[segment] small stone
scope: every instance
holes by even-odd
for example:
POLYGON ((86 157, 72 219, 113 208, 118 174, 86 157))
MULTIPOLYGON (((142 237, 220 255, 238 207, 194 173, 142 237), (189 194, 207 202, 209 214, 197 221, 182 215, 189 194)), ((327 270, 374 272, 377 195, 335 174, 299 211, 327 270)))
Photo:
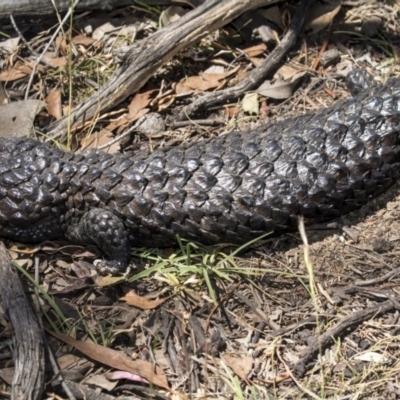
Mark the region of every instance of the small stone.
POLYGON ((378 253, 385 253, 391 251, 393 248, 393 243, 390 242, 382 239, 380 240, 375 240, 371 243, 374 251, 375 251, 378 253))
POLYGON ((340 62, 341 58, 339 51, 335 48, 334 49, 330 49, 323 53, 320 59, 320 65, 325 68, 329 66, 338 64, 340 62))
POLYGON ((140 118, 137 122, 135 126, 136 130, 141 134, 145 135, 147 137, 159 134, 165 131, 165 124, 160 114, 156 113, 149 113, 140 118))

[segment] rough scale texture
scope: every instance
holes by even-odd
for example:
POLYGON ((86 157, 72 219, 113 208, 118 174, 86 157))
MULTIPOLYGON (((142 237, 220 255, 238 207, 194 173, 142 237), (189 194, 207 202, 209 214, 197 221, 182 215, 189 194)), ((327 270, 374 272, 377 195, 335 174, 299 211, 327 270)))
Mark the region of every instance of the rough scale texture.
MULTIPOLYGON (((154 246, 174 244, 176 235, 205 243, 243 243, 268 232, 276 234, 297 228, 297 216, 302 215, 310 222, 320 222, 346 213, 361 206, 387 189, 400 176, 400 79, 389 79, 384 86, 371 86, 353 97, 316 112, 274 123, 253 131, 233 132, 213 139, 198 141, 131 157, 115 156, 96 151, 79 154, 61 151, 31 139, 0 139, 0 236, 26 242, 38 242, 48 239, 65 238, 75 242, 96 244, 105 254, 105 261, 101 267, 112 272, 124 271, 130 261, 130 244, 154 246)), ((369 82, 361 72, 355 72, 350 78, 352 92, 357 92, 369 82)))

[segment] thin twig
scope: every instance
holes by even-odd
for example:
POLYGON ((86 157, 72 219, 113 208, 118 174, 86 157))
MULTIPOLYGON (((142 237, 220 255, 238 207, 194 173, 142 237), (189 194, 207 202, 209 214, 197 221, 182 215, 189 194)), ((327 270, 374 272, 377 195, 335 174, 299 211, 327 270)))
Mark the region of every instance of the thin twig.
POLYGON ((391 279, 392 277, 397 276, 400 272, 400 268, 398 268, 393 270, 382 276, 373 279, 361 281, 357 281, 353 284, 356 286, 369 286, 382 283, 387 281, 391 279))
POLYGON ((70 8, 57 28, 47 44, 46 45, 42 52, 38 57, 33 67, 26 90, 24 99, 27 100, 29 96, 30 89, 32 85, 36 69, 39 64, 49 48, 51 44, 55 39, 64 24, 68 19, 72 12, 79 2, 79 0, 75 0, 73 4, 70 8))
POLYGON ((213 126, 211 127, 223 125, 226 123, 224 121, 220 120, 215 120, 202 119, 198 120, 193 120, 177 121, 173 121, 169 126, 173 129, 190 125, 213 126))
POLYGON ((360 311, 343 318, 334 326, 323 333, 322 335, 314 337, 311 341, 310 345, 303 351, 300 361, 295 365, 294 370, 297 376, 303 376, 307 370, 307 365, 316 355, 320 351, 328 346, 337 337, 350 329, 358 326, 363 322, 371 318, 376 317, 397 307, 400 300, 400 296, 397 296, 386 301, 360 311))
POLYGON ((10 20, 12 25, 14 29, 18 35, 20 39, 27 47, 33 56, 37 57, 39 56, 38 54, 31 46, 27 41, 20 30, 19 29, 16 23, 12 14, 10 14, 10 20))

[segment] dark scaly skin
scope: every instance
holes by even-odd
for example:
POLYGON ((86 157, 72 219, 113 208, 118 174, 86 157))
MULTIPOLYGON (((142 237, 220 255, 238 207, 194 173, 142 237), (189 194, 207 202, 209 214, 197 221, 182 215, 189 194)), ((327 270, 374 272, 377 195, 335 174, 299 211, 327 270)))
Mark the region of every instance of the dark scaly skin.
MULTIPOLYGON (((65 238, 74 242, 96 244, 105 254, 105 261, 99 266, 103 271, 124 272, 130 260, 130 245, 158 246, 175 244, 176 236, 209 244, 222 242, 243 243, 269 232, 276 234, 297 228, 297 216, 303 215, 308 222, 316 223, 331 219, 360 207, 384 191, 398 179, 400 172, 400 79, 389 79, 385 85, 369 87, 354 97, 339 102, 333 107, 268 125, 252 131, 234 132, 212 139, 188 143, 147 154, 139 153, 132 157, 112 156, 98 151, 76 154, 59 150, 34 140, 21 138, 0 139, 0 236, 24 242, 38 242, 49 239, 65 238)), ((358 93, 368 80, 360 72, 353 72, 352 91, 358 93)))

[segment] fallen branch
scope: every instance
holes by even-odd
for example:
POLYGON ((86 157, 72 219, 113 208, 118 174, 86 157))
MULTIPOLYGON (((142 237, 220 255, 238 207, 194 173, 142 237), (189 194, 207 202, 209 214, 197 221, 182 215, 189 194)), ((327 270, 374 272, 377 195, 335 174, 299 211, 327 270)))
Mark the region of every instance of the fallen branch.
POLYGON ((224 26, 246 11, 275 3, 279 0, 207 0, 206 2, 188 13, 175 22, 140 42, 130 50, 125 57, 121 66, 113 76, 100 90, 74 109, 72 113, 49 126, 45 131, 50 139, 65 140, 68 128, 77 124, 84 124, 86 120, 91 120, 103 112, 115 106, 142 88, 160 66, 183 49, 198 41, 212 32, 224 26))
POLYGON ((252 90, 260 86, 270 73, 274 71, 279 65, 288 52, 296 42, 303 29, 305 21, 308 11, 316 0, 304 0, 298 8, 291 24, 286 34, 280 43, 271 53, 265 61, 259 67, 254 69, 247 77, 234 87, 212 93, 206 93, 198 98, 180 112, 178 116, 178 120, 184 120, 217 104, 224 103, 228 101, 237 99, 248 91, 252 90))
POLYGON ((14 329, 14 354, 15 372, 12 385, 12 399, 40 399, 43 390, 44 376, 45 370, 44 351, 42 331, 34 315, 27 299, 15 268, 2 242, 0 242, 0 292, 4 309, 14 329))
POLYGON ((400 301, 400 295, 384 302, 353 314, 340 320, 337 324, 318 337, 314 338, 309 346, 304 351, 301 356, 301 360, 294 366, 294 371, 297 376, 303 377, 307 370, 307 364, 319 353, 321 349, 325 349, 329 345, 338 337, 343 334, 348 332, 348 330, 356 327, 365 321, 373 317, 375 317, 399 307, 398 306, 400 301))

